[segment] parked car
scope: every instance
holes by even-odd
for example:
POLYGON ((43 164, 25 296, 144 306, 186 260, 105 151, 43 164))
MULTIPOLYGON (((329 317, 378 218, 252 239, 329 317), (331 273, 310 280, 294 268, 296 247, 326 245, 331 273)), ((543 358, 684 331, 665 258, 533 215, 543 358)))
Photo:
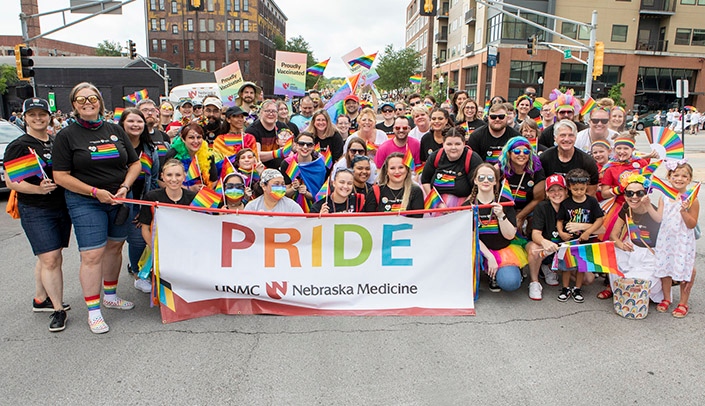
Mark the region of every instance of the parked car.
POLYGON ((4 120, 0 120, 0 192, 8 192, 9 190, 6 185, 5 181, 4 158, 4 153, 6 148, 9 143, 23 134, 23 131, 13 124, 4 120))
MULTIPOLYGON (((644 130, 645 127, 649 127, 657 125, 654 121, 656 117, 657 113, 652 113, 647 115, 641 116, 637 122, 636 126, 636 130, 640 131, 644 130)), ((631 115, 626 123, 626 128, 631 130, 632 124, 632 118, 631 115)))
POLYGON ((645 104, 635 104, 632 110, 632 111, 637 113, 641 115, 644 114, 646 114, 649 110, 649 106, 645 104))

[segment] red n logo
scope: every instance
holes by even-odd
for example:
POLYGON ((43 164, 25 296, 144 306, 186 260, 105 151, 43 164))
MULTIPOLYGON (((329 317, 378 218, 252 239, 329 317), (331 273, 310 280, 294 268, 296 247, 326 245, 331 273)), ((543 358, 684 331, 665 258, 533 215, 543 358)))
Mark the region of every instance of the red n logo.
POLYGON ((287 291, 287 287, 288 283, 285 281, 281 283, 274 281, 266 284, 266 292, 269 297, 275 299, 279 300, 286 295, 287 291))

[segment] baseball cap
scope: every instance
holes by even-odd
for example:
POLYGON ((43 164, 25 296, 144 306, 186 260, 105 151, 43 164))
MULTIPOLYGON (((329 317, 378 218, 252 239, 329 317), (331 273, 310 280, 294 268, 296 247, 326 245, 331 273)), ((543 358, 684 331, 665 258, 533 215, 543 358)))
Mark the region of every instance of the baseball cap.
POLYGON ((177 106, 177 108, 179 108, 186 104, 190 104, 194 107, 194 103, 191 99, 187 98, 182 98, 178 101, 177 106))
POLYGON ((358 96, 352 94, 347 96, 344 99, 344 103, 345 103, 350 100, 352 100, 358 103, 360 102, 360 100, 358 96))
POLYGON ((50 107, 49 109, 49 104, 45 99, 37 98, 31 98, 25 100, 23 104, 23 114, 30 110, 35 109, 40 109, 45 111, 51 114, 50 107))
POLYGON ((389 102, 383 102, 379 108, 380 112, 381 111, 386 107, 388 107, 392 109, 393 110, 395 109, 394 104, 389 102))
POLYGON ((222 101, 216 96, 208 96, 203 99, 203 106, 206 106, 211 105, 217 107, 218 109, 222 109, 223 105, 222 106, 222 101))
POLYGON ((238 106, 235 106, 228 108, 225 113, 225 117, 230 117, 240 115, 246 115, 248 114, 244 111, 238 106))
POLYGON ((546 191, 548 191, 552 186, 557 185, 567 189, 566 181, 564 177, 563 176, 558 174, 556 174, 549 176, 546 180, 546 191))

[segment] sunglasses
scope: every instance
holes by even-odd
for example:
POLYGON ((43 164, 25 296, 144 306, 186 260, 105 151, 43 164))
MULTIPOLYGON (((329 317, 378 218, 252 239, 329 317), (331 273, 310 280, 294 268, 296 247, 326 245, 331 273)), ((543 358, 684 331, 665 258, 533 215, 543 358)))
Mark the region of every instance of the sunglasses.
POLYGON ((489 115, 490 119, 495 120, 503 120, 506 118, 506 114, 491 114, 489 115))
POLYGON ((418 101, 414 103, 410 103, 411 108, 412 107, 418 105, 422 104, 421 103, 421 101, 418 101))
POLYGON ((587 183, 589 182, 589 178, 587 177, 570 177, 566 180, 570 183, 587 183))
POLYGON ((629 190, 625 190, 624 195, 625 193, 625 196, 630 198, 635 196, 640 198, 645 196, 646 194, 647 193, 643 190, 633 191, 629 190))
POLYGON ((536 96, 536 93, 531 92, 528 92, 524 94, 531 97, 536 96))
POLYGON ((518 155, 522 154, 526 155, 530 155, 531 151, 529 149, 515 148, 511 151, 516 155, 518 155))
POLYGON ((477 177, 477 181, 479 182, 483 182, 487 181, 490 182, 494 182, 495 180, 495 176, 493 175, 478 175, 477 177))
POLYGON ((165 110, 172 111, 173 109, 173 107, 169 105, 164 105, 160 107, 160 109, 165 110))
POLYGON ((407 126, 395 126, 394 129, 395 130, 399 131, 402 130, 407 130, 410 128, 407 126))
POLYGON ((353 148, 347 150, 350 152, 351 152, 356 155, 360 155, 365 154, 366 151, 363 149, 351 149, 353 148))
POLYGON ((385 113, 391 113, 395 111, 392 109, 383 109, 382 112, 385 113))
POLYGON ((590 122, 595 125, 599 123, 603 124, 607 124, 609 120, 610 119, 604 118, 606 119, 590 119, 590 122))
POLYGON ((564 110, 562 111, 558 111, 557 114, 561 115, 574 114, 574 111, 570 110, 564 110))
POLYGON ((77 96, 73 101, 81 105, 85 104, 89 101, 92 105, 93 104, 97 103, 99 100, 98 96, 94 95, 92 95, 87 97, 81 96, 77 96))
POLYGON ((244 189, 245 187, 246 186, 242 183, 226 183, 224 186, 225 191, 226 190, 235 189, 244 189))
POLYGON ((396 111, 405 111, 405 109, 403 108, 396 108, 396 111))
POLYGON ((301 147, 306 147, 310 148, 314 146, 315 144, 312 142, 303 142, 299 141, 298 143, 297 141, 297 145, 301 147))

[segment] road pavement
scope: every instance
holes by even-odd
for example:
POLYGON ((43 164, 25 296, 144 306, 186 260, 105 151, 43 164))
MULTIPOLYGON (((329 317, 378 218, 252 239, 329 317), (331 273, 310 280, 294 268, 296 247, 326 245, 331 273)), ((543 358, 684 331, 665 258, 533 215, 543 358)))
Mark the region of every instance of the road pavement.
MULTIPOLYGON (((47 404, 302 405, 368 405, 568 404, 572 405, 619 404, 663 405, 667 404, 700 405, 705 403, 702 375, 705 350, 703 335, 705 296, 698 282, 691 297, 691 312, 684 320, 656 312, 653 305, 646 320, 625 320, 614 313, 611 302, 594 298, 602 285, 586 286, 584 304, 556 302, 557 288, 544 287, 544 301, 529 301, 526 281, 519 291, 491 293, 483 281, 475 317, 324 317, 216 316, 163 325, 157 309, 149 307, 148 296, 135 290, 128 275, 121 274, 118 294, 137 303, 134 311, 103 310, 111 329, 107 335, 92 335, 86 324, 87 313, 78 282, 78 254, 74 240, 64 254, 65 300, 72 305, 65 332, 48 333, 48 313, 31 313, 34 259, 18 221, 0 215, 1 297, 0 356, 4 364, 0 378, 0 405, 47 404)), ((686 139, 687 156, 697 168, 696 179, 705 179, 705 133, 686 139)), ((696 263, 702 268, 703 239, 696 263)))

